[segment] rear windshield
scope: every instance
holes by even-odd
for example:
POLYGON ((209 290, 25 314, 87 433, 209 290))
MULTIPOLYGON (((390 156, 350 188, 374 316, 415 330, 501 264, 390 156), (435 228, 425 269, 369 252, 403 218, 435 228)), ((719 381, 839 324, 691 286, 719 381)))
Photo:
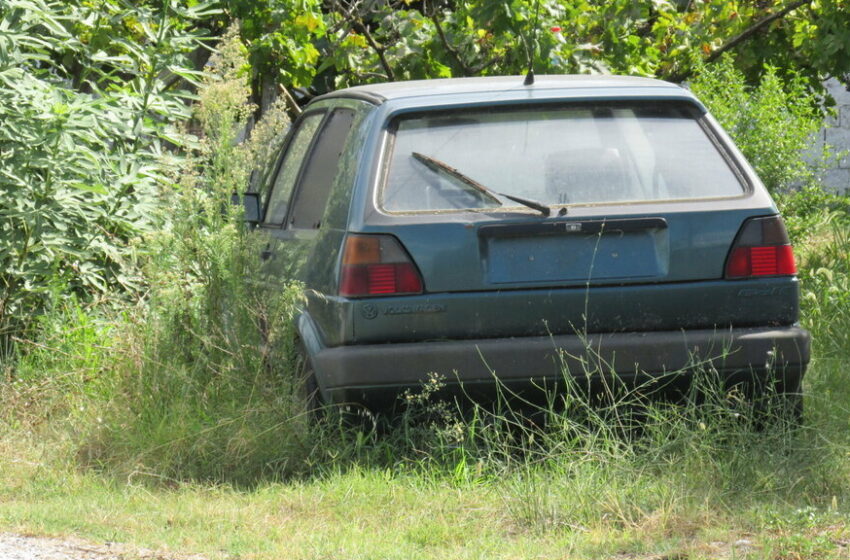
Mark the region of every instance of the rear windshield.
POLYGON ((381 196, 382 208, 391 212, 473 210, 503 208, 525 208, 502 195, 526 198, 550 206, 583 205, 668 200, 687 200, 741 196, 745 187, 700 123, 695 109, 687 105, 672 103, 603 104, 422 113, 398 118, 392 125, 390 152, 381 196))

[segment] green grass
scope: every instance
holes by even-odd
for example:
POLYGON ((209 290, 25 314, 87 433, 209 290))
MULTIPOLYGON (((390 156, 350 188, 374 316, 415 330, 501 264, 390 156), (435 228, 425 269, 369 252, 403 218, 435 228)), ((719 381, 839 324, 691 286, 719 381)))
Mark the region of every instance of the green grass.
MULTIPOLYGON (((847 558, 850 551, 850 428, 850 224, 847 201, 809 188, 782 199, 800 255, 805 326, 814 333, 814 357, 805 383, 806 413, 802 428, 777 420, 758 430, 763 421, 745 402, 733 403, 723 390, 709 391, 708 405, 636 406, 632 392, 613 407, 574 398, 565 413, 556 407, 541 411, 547 422, 539 427, 505 409, 461 414, 433 397, 434 384, 426 384, 401 416, 379 430, 332 413, 313 423, 293 382, 291 317, 301 290, 294 285, 273 297, 266 293, 256 247, 226 203, 235 185, 243 185, 250 161, 267 154, 280 127, 267 119, 249 146, 237 149, 232 140, 246 109, 240 70, 202 97, 205 131, 202 148, 188 158, 178 189, 163 194, 169 227, 140 241, 139 261, 146 288, 136 305, 125 300, 83 307, 57 293, 54 311, 38 319, 38 338, 0 348, 0 530, 49 535, 71 534, 97 541, 117 541, 136 547, 245 559, 576 558, 654 559, 745 558, 777 560, 847 558), (630 426, 630 413, 641 412, 640 427, 630 426)), ((243 69, 246 61, 235 60, 211 68, 243 69)), ((241 49, 221 49, 236 57, 241 49)))
MULTIPOLYGON (((6 441, 0 467, 4 473, 0 487, 0 525, 6 530, 58 535, 72 533, 98 541, 128 542, 140 547, 202 553, 217 558, 550 558, 647 557, 658 554, 695 558, 733 557, 734 543, 746 538, 751 558, 838 558, 847 551, 839 545, 847 536, 847 493, 832 484, 846 479, 846 472, 827 482, 822 495, 784 495, 773 492, 774 483, 750 490, 719 486, 717 465, 695 478, 696 467, 678 464, 597 463, 593 458, 519 470, 495 479, 462 481, 439 472, 387 470, 353 466, 341 472, 325 472, 314 478, 262 484, 248 491, 229 486, 153 480, 140 474, 121 482, 91 471, 81 471, 70 463, 56 463, 56 450, 6 441), (826 496, 835 489, 841 492, 833 499, 826 496)), ((779 475, 770 467, 759 470, 764 477, 779 475)))
MULTIPOLYGON (((296 301, 297 288, 287 291, 280 301, 267 301, 235 288, 239 275, 210 275, 211 284, 152 303, 149 311, 128 311, 105 320, 72 305, 44 321, 42 336, 2 369, 8 377, 0 392, 0 530, 53 535, 73 534, 99 541, 121 541, 132 546, 204 554, 214 558, 762 558, 766 559, 847 558, 850 527, 850 389, 845 368, 850 351, 850 237, 843 221, 800 247, 806 325, 815 336, 813 361, 806 379, 806 416, 802 428, 775 421, 760 431, 748 406, 731 407, 722 391, 707 405, 643 407, 639 430, 620 422, 635 406, 608 409, 576 399, 567 415, 551 409, 544 428, 516 421, 509 411, 461 415, 435 401, 427 385, 393 426, 375 432, 368 423, 343 426, 332 413, 320 424, 311 423, 293 392, 284 340, 291 336, 286 318, 296 301)), ((222 270, 241 267, 239 258, 217 264, 222 270)))

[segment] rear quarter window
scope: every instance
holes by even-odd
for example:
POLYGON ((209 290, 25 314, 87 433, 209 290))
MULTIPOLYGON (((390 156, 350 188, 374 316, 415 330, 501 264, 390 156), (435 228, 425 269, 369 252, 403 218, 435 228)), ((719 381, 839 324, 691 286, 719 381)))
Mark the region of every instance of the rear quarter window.
POLYGON ((355 112, 344 107, 332 111, 328 117, 308 158, 302 173, 294 198, 293 206, 287 226, 294 229, 319 229, 333 183, 338 173, 339 161, 354 120, 355 112))

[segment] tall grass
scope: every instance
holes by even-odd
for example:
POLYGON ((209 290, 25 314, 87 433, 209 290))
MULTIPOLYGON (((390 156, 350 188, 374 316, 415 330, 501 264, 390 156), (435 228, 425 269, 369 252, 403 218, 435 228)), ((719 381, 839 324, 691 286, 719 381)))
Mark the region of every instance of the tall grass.
POLYGON ((163 480, 185 479, 245 481, 295 470, 312 443, 306 436, 303 405, 297 397, 290 367, 293 336, 292 321, 301 291, 295 283, 276 290, 266 287, 259 259, 260 243, 243 228, 240 210, 230 205, 231 192, 247 185, 250 167, 269 155, 269 146, 278 142, 288 123, 278 106, 268 119, 280 128, 258 127, 251 142, 237 142, 249 114, 246 53, 232 30, 208 65, 196 115, 198 127, 203 133, 197 149, 188 155, 171 191, 163 193, 162 216, 165 230, 145 236, 136 246, 148 291, 135 305, 83 307, 70 300, 43 318, 40 339, 22 343, 27 351, 6 369, 7 383, 2 386, 3 413, 9 426, 59 428, 74 441, 76 459, 84 465, 108 471, 117 476, 163 480))
POLYGON ((810 421, 821 427, 826 437, 845 445, 850 443, 847 427, 850 420, 850 387, 847 382, 847 364, 850 357, 850 221, 847 214, 841 214, 821 234, 812 238, 801 254, 802 313, 805 324, 813 333, 813 362, 811 366, 807 384, 810 421))
MULTIPOLYGON (((281 130, 260 129, 252 143, 238 141, 243 124, 254 108, 246 102, 249 95, 246 54, 233 28, 208 64, 196 114, 204 134, 200 146, 179 178, 180 188, 170 197, 171 228, 161 236, 151 237, 146 270, 151 289, 141 307, 130 312, 123 324, 124 334, 112 350, 115 359, 110 376, 117 381, 100 425, 82 445, 79 453, 85 463, 127 476, 175 479, 228 480, 241 483, 262 476, 274 476, 294 470, 311 444, 304 432, 305 419, 290 366, 293 340, 292 321, 301 292, 295 283, 277 290, 267 287, 259 261, 260 241, 248 234, 241 221, 241 210, 230 205, 230 194, 247 186, 249 171, 271 141, 281 136, 281 130)), ((276 112, 270 118, 281 123, 276 112)))

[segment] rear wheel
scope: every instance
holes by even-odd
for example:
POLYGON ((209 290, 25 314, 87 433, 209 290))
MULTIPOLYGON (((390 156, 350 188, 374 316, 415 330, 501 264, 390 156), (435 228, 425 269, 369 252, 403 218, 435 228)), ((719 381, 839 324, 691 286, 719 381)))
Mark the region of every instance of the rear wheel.
POLYGON ((323 403, 312 363, 306 349, 299 339, 296 345, 295 357, 295 361, 293 369, 294 395, 297 400, 299 405, 303 405, 306 412, 315 418, 319 417, 323 408, 323 403))

